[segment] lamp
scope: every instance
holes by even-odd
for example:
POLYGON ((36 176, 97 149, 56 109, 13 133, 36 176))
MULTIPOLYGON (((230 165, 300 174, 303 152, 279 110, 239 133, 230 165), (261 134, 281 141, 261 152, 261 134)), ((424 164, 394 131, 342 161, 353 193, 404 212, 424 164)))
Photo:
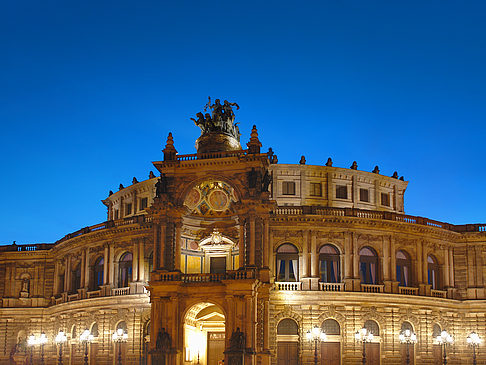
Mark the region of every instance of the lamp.
POLYGON ((44 346, 48 341, 48 339, 45 333, 43 332, 42 331, 38 340, 39 345, 40 343, 41 349, 41 364, 44 364, 44 346))
POLYGON ((63 345, 67 340, 67 338, 64 332, 65 331, 60 330, 58 334, 57 334, 55 338, 55 342, 58 346, 59 344, 59 352, 58 365, 62 365, 63 364, 62 357, 62 349, 63 345))
POLYGON ((122 365, 122 358, 121 347, 122 343, 126 342, 128 338, 128 334, 121 328, 119 328, 112 334, 112 339, 116 346, 117 343, 118 345, 118 365, 122 365))
POLYGON ((28 337, 27 342, 28 347, 29 345, 30 351, 30 364, 33 365, 33 348, 37 343, 36 335, 32 334, 28 337))
POLYGON ((452 337, 447 331, 443 330, 439 336, 437 336, 436 340, 443 350, 443 365, 446 365, 447 363, 446 345, 449 345, 453 343, 453 339, 452 337))
POLYGON ((406 329, 399 334, 399 338, 400 342, 405 344, 406 346, 406 364, 409 365, 410 363, 410 355, 409 348, 410 344, 414 345, 417 341, 417 339, 416 334, 408 329, 406 329))
POLYGON ((93 336, 88 329, 85 329, 80 336, 80 341, 83 343, 84 347, 84 364, 87 365, 88 365, 88 343, 90 343, 93 339, 94 338, 93 336))
POLYGON ((476 347, 477 347, 481 344, 482 340, 476 332, 471 332, 466 339, 468 346, 472 347, 473 351, 473 365, 475 365, 477 364, 476 355, 476 347))
POLYGON ((312 329, 307 331, 306 335, 306 339, 310 341, 312 343, 314 343, 314 365, 317 365, 318 361, 317 347, 319 342, 325 342, 327 338, 326 334, 322 331, 320 327, 316 326, 315 325, 312 329))
POLYGON ((361 343, 363 344, 362 357, 362 365, 366 364, 366 343, 372 342, 374 337, 374 336, 367 328, 363 327, 363 328, 355 333, 355 338, 356 342, 361 343))

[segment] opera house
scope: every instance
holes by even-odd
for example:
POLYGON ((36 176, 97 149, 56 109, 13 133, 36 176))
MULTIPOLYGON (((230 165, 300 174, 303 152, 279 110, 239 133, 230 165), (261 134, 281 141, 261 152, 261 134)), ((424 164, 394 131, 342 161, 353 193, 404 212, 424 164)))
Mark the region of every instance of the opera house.
POLYGON ((202 130, 193 154, 179 154, 176 141, 170 133, 160 161, 156 161, 148 179, 123 186, 102 201, 108 211, 106 221, 68 234, 53 244, 9 245, 0 247, 0 364, 132 364, 203 365, 388 364, 486 364, 486 351, 470 336, 471 332, 486 338, 486 295, 485 290, 486 224, 454 225, 404 213, 404 195, 408 182, 396 174, 384 176, 377 167, 371 172, 359 170, 355 161, 350 168, 334 167, 330 158, 323 166, 307 165, 302 157, 299 164, 281 164, 273 151, 263 152, 255 125, 242 143, 233 111, 236 103, 208 103, 211 113, 198 113, 194 122, 202 130))

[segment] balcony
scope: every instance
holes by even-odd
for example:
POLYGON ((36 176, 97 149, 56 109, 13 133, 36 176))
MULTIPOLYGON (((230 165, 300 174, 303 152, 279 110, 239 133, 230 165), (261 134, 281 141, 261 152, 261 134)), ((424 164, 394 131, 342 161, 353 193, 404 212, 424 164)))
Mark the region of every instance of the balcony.
POLYGON ((431 292, 431 296, 438 298, 447 298, 447 291, 445 290, 436 290, 432 289, 431 292))
POLYGON ((189 274, 178 272, 164 272, 153 275, 154 279, 161 281, 180 281, 184 283, 199 283, 220 282, 224 280, 236 280, 255 279, 256 275, 255 270, 251 269, 246 269, 242 270, 235 270, 227 271, 223 273, 211 273, 193 274, 189 274))

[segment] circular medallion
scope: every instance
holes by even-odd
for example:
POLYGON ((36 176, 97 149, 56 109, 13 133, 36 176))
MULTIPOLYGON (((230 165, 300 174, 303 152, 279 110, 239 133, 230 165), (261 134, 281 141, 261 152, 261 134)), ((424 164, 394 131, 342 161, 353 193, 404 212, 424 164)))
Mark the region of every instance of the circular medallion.
POLYGON ((198 204, 201 198, 201 195, 198 189, 193 188, 186 197, 185 204, 189 209, 193 210, 198 204))
POLYGON ((208 200, 210 206, 213 210, 218 211, 222 211, 226 209, 229 203, 229 199, 227 195, 224 191, 220 190, 214 190, 214 191, 210 193, 208 200))

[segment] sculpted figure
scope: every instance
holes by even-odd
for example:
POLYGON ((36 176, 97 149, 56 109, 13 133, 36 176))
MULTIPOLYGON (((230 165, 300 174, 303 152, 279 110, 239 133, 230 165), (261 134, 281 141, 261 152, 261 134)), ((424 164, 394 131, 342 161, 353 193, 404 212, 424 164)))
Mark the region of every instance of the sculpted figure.
POLYGON ((206 129, 206 121, 204 117, 203 113, 200 112, 196 114, 197 120, 193 118, 189 118, 192 120, 193 120, 197 127, 198 126, 204 134, 205 131, 206 129))
POLYGON ((224 102, 223 109, 225 118, 229 119, 232 121, 233 121, 235 117, 234 113, 232 109, 233 106, 236 106, 237 110, 239 110, 239 105, 236 103, 231 103, 226 100, 224 100, 224 102))
POLYGON ((245 347, 245 337, 244 333, 240 331, 239 327, 237 327, 236 331, 233 331, 233 332, 230 339, 230 348, 234 350, 243 350, 245 347))
POLYGON ((271 175, 266 171, 263 178, 262 185, 262 192, 268 192, 268 189, 273 180, 271 175))
POLYGON ((165 174, 161 174, 160 178, 159 179, 155 185, 156 189, 156 197, 160 197, 163 193, 167 193, 167 184, 168 186, 167 177, 166 178, 165 174))

